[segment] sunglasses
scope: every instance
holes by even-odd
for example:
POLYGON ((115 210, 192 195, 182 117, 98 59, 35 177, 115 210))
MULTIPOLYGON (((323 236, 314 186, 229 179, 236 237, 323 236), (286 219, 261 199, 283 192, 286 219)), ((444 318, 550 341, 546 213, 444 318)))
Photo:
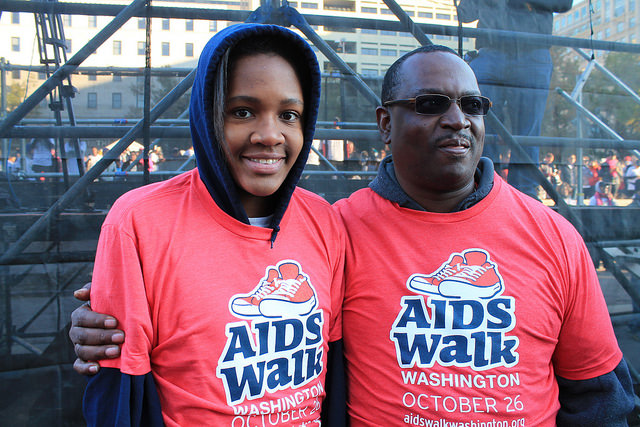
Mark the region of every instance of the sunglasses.
POLYGON ((442 94, 423 94, 410 99, 391 100, 383 103, 384 107, 396 104, 415 104, 415 113, 425 115, 440 115, 445 113, 449 108, 452 102, 456 102, 465 115, 474 116, 483 116, 487 114, 492 104, 489 98, 478 95, 468 95, 455 99, 442 94))

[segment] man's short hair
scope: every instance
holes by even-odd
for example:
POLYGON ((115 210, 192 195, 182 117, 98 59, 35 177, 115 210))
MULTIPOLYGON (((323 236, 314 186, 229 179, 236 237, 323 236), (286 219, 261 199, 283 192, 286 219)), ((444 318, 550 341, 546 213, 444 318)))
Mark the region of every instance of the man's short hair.
POLYGON ((394 92, 399 83, 399 71, 402 64, 405 61, 410 57, 416 54, 423 53, 435 52, 439 51, 444 52, 451 53, 457 56, 459 55, 452 49, 446 46, 432 44, 419 47, 405 54, 396 60, 389 68, 385 74, 382 87, 381 96, 381 100, 383 103, 387 101, 393 100, 394 92))

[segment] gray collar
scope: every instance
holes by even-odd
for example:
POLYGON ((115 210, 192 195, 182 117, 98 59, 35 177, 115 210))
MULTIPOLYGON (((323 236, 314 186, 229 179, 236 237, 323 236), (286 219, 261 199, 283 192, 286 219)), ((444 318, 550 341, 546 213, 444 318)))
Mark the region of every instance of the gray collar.
MULTIPOLYGON (((390 155, 383 159, 378 169, 378 173, 376 177, 369 185, 372 190, 382 197, 393 202, 397 203, 402 207, 422 211, 426 210, 409 196, 401 187, 396 178, 393 163, 392 156, 390 155)), ((482 157, 479 162, 474 178, 477 185, 476 190, 464 199, 460 203, 453 212, 465 210, 474 205, 488 195, 493 186, 494 172, 492 161, 488 158, 482 157)))

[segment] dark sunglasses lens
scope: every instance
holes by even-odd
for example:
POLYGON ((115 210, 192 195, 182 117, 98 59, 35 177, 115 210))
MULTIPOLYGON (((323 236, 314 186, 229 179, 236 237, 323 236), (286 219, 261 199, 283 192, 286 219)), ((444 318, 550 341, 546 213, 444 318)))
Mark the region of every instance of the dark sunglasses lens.
POLYGON ((420 114, 431 115, 436 115, 444 113, 448 108, 450 104, 450 100, 447 96, 435 94, 428 94, 426 95, 420 95, 416 97, 415 102, 415 106, 416 112, 420 114))
POLYGON ((487 115, 490 105, 489 99, 479 96, 464 96, 460 98, 461 111, 468 115, 487 115))

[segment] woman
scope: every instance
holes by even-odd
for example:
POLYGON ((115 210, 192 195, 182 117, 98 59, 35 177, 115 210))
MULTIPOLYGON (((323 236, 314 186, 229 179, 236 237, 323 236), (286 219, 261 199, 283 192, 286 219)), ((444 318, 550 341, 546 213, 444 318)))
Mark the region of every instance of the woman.
POLYGON ((603 181, 598 181, 595 185, 595 193, 589 200, 589 206, 616 206, 616 204, 612 193, 611 184, 607 182, 603 181))
POLYGON ((319 99, 320 75, 314 53, 303 39, 285 28, 269 25, 241 24, 224 29, 209 41, 200 58, 190 104, 190 124, 198 168, 162 183, 142 187, 124 195, 114 205, 102 227, 94 271, 91 295, 93 309, 115 315, 128 338, 119 358, 101 362, 102 368, 90 381, 85 394, 84 413, 89 425, 288 425, 319 425, 329 342, 341 338, 340 321, 341 287, 345 241, 341 224, 332 215, 330 205, 315 194, 296 188, 311 146, 319 99))

